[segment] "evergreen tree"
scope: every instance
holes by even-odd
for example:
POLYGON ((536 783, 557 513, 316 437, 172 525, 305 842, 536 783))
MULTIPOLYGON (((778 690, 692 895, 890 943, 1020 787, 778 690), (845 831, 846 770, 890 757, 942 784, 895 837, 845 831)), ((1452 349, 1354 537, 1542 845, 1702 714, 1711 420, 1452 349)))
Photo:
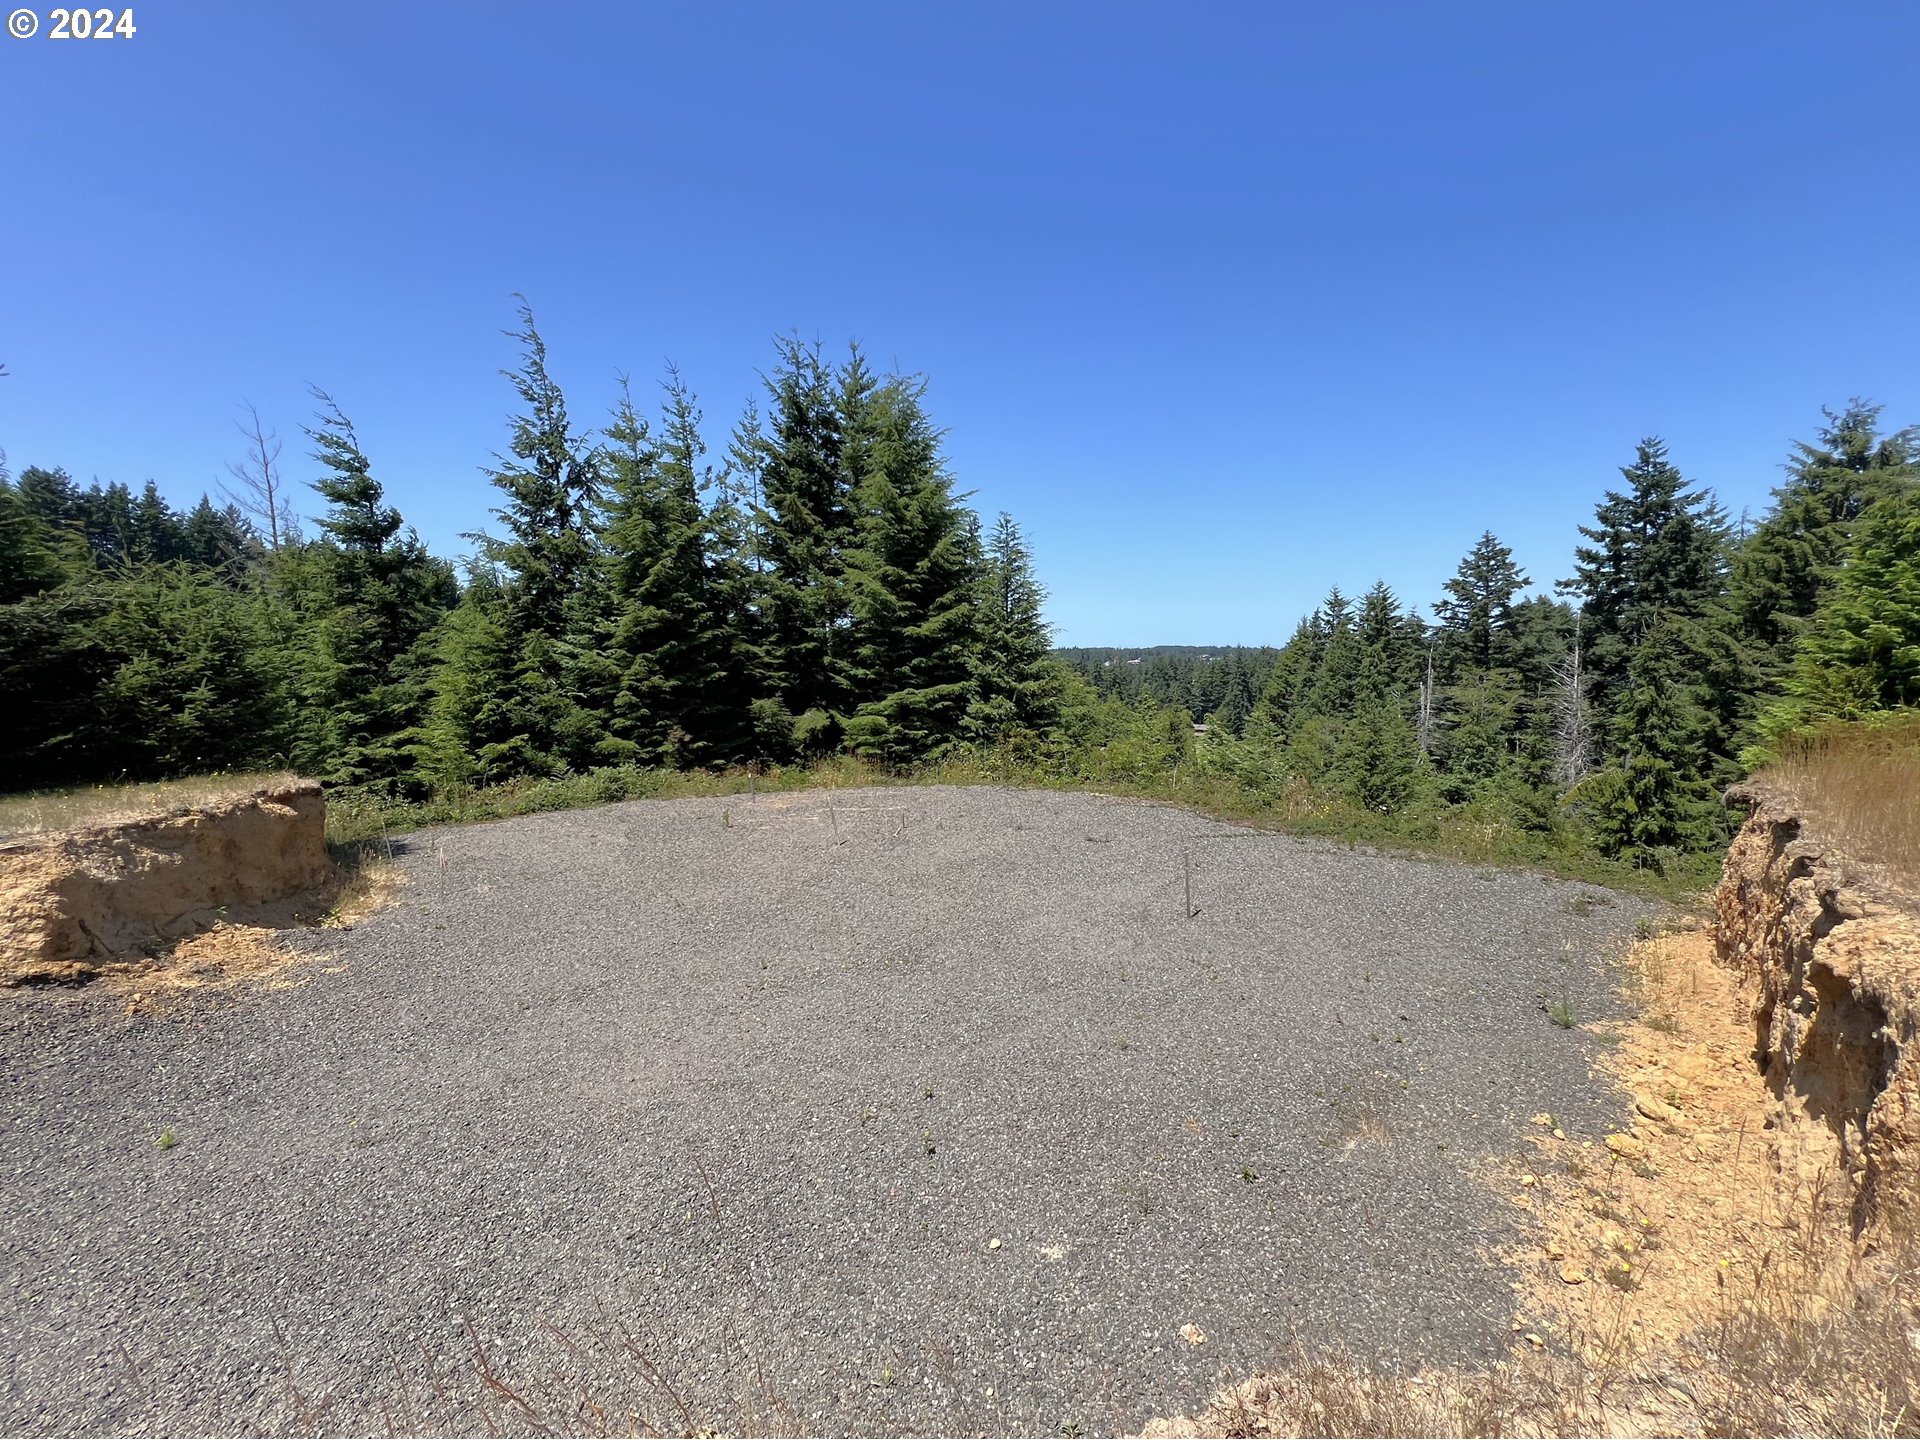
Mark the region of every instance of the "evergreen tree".
POLYGON ((349 420, 329 395, 316 389, 317 425, 305 429, 324 474, 312 486, 330 507, 318 523, 325 540, 315 548, 317 607, 305 685, 300 763, 335 784, 396 783, 415 769, 428 697, 426 677, 432 635, 451 597, 451 574, 429 556, 413 531, 403 533, 400 512, 387 503, 349 420))
POLYGON ((64 578, 65 572, 58 555, 58 540, 53 530, 14 486, 0 478, 0 605, 10 605, 54 587, 64 578))
POLYGON ((957 742, 973 697, 979 553, 975 532, 954 496, 939 450, 939 435, 923 412, 924 380, 894 376, 877 386, 867 385, 856 353, 842 377, 844 460, 860 465, 854 497, 856 545, 844 556, 843 569, 853 625, 846 670, 863 702, 846 727, 848 741, 858 752, 898 764, 932 759, 957 742))
POLYGON ((1712 789, 1703 781, 1702 716, 1684 676, 1684 650, 1676 622, 1658 623, 1635 650, 1615 728, 1614 750, 1620 757, 1618 765, 1587 785, 1594 805, 1596 838, 1605 852, 1657 868, 1667 853, 1702 842, 1712 789))
POLYGON ((1853 719, 1890 709, 1920 705, 1920 486, 1909 485, 1879 500, 1863 514, 1850 557, 1799 646, 1785 704, 1775 712, 1770 729, 1826 717, 1853 719))
POLYGON ((1059 666, 1049 656, 1050 630, 1043 616, 1046 593, 1034 572, 1031 554, 1019 527, 1010 515, 1001 511, 985 547, 980 577, 974 691, 966 716, 966 734, 975 740, 994 745, 1034 741, 1054 731, 1060 723, 1061 685, 1059 666))
POLYGON ((1376 813, 1393 814, 1404 810, 1417 798, 1421 785, 1421 760, 1410 717, 1391 680, 1386 656, 1377 649, 1362 653, 1357 672, 1352 710, 1339 729, 1331 773, 1356 805, 1376 813))
POLYGON ((513 612, 502 580, 493 568, 478 560, 472 563, 458 604, 447 616, 436 645, 436 663, 430 673, 430 717, 420 759, 424 777, 435 786, 482 784, 538 771, 548 762, 534 747, 519 693, 520 648, 513 636, 513 612))
POLYGON ((277 753, 287 725, 283 696, 269 665, 270 648, 261 635, 255 601, 187 565, 162 565, 95 582, 98 608, 74 657, 81 670, 99 677, 73 732, 57 741, 69 774, 145 778, 248 767, 277 753))
POLYGON ((1617 717, 1633 656, 1646 635, 1665 620, 1700 621, 1723 589, 1726 531, 1724 518, 1705 492, 1688 489, 1683 475, 1668 461, 1664 443, 1650 438, 1639 443, 1634 464, 1623 468, 1627 491, 1609 491, 1596 510, 1595 524, 1579 528, 1590 544, 1575 548, 1575 576, 1563 584, 1581 597, 1592 702, 1602 716, 1617 717))
POLYGON ((185 557, 180 524, 161 495, 155 482, 149 479, 133 509, 130 548, 131 557, 138 563, 164 563, 185 557))
MULTIPOLYGON (((504 538, 474 535, 483 559, 500 573, 502 614, 489 620, 502 626, 515 658, 505 695, 489 695, 484 708, 491 723, 468 722, 485 735, 483 768, 494 774, 506 763, 542 774, 591 760, 602 734, 597 718, 579 704, 575 670, 591 643, 591 612, 597 597, 582 595, 595 563, 597 456, 570 427, 563 393, 546 368, 546 348, 524 298, 518 308, 521 330, 506 332, 524 347, 519 368, 501 372, 512 383, 526 410, 513 419, 509 453, 489 475, 505 501, 492 512, 507 530, 504 538)), ((472 693, 470 685, 453 684, 442 695, 472 693)))
POLYGON ((662 434, 656 444, 622 384, 622 395, 606 434, 607 513, 603 541, 614 617, 606 649, 619 677, 609 729, 627 756, 650 763, 687 764, 729 758, 741 749, 744 706, 730 712, 727 679, 728 643, 706 554, 707 518, 700 501, 702 442, 696 403, 676 370, 669 369, 662 434))
POLYGON ((1487 530, 1443 587, 1446 597, 1435 604, 1434 613, 1442 638, 1443 680, 1450 680, 1461 674, 1476 675, 1513 665, 1515 658, 1515 600, 1531 581, 1513 561, 1512 551, 1487 530))
POLYGON ((1731 601, 1741 632, 1763 650, 1769 680, 1778 680, 1790 661, 1794 644, 1846 558, 1856 526, 1871 504, 1920 483, 1920 429, 1910 428, 1883 437, 1877 432, 1881 407, 1855 399, 1840 413, 1822 409, 1827 422, 1814 443, 1796 442, 1787 466, 1788 481, 1775 490, 1772 511, 1740 546, 1731 569, 1731 601))
POLYGON ((770 405, 765 428, 746 435, 761 496, 754 512, 759 591, 755 606, 764 636, 762 651, 765 682, 791 715, 813 715, 809 733, 819 735, 831 716, 847 712, 852 695, 850 613, 842 559, 855 540, 852 482, 841 461, 842 415, 836 400, 849 392, 845 379, 838 388, 818 349, 791 338, 779 342, 779 360, 765 384, 770 405))
POLYGON ((1254 709, 1253 687, 1246 666, 1237 650, 1231 657, 1225 670, 1219 703, 1212 713, 1210 730, 1216 726, 1226 734, 1236 737, 1241 736, 1254 709))

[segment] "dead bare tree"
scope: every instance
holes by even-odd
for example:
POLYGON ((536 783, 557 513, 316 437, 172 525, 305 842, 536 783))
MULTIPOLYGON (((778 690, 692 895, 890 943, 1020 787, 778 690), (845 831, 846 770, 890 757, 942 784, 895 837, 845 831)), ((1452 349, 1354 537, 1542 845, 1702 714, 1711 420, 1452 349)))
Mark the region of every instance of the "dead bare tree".
POLYGON ((1430 641, 1426 651, 1424 677, 1419 695, 1418 710, 1416 724, 1417 742, 1423 755, 1431 755, 1434 735, 1435 692, 1434 643, 1430 641))
POLYGON ((246 419, 235 423, 249 445, 245 458, 227 465, 239 488, 221 484, 222 494, 244 512, 266 535, 271 553, 278 554, 283 544, 298 539, 297 523, 279 467, 282 444, 275 432, 265 428, 255 405, 245 403, 246 419))
POLYGON ((1556 783, 1564 788, 1576 784, 1593 770, 1594 738, 1590 710, 1586 694, 1588 678, 1583 667, 1580 618, 1576 612, 1574 639, 1569 652, 1553 669, 1553 775, 1556 783))

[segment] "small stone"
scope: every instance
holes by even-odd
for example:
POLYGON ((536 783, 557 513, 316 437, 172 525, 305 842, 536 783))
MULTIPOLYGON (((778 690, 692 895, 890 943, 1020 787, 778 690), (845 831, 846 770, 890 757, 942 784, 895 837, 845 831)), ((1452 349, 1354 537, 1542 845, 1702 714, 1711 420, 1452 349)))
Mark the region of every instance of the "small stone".
POLYGON ((1529 1331, 1525 1336, 1526 1342, 1536 1348, 1544 1348, 1544 1342, 1540 1336, 1529 1331))
POLYGON ((1621 1158, 1630 1159, 1642 1158, 1646 1153, 1646 1146, 1643 1141, 1629 1134, 1616 1133, 1608 1135, 1604 1142, 1607 1149, 1621 1158))
POLYGON ((1542 1127, 1551 1127, 1554 1121, 1550 1113, 1542 1112, 1532 1116, 1531 1121, 1534 1125, 1542 1127))
POLYGON ((1537 1184, 1537 1180, 1535 1176, 1530 1173, 1521 1177, 1519 1183, 1523 1188, 1532 1187, 1537 1184))
POLYGON ((1183 1340, 1191 1346, 1197 1347, 1206 1344, 1208 1337, 1196 1324, 1189 1322, 1182 1325, 1178 1333, 1183 1340))
POLYGON ((1558 1140, 1567 1140, 1567 1133, 1562 1129, 1557 1127, 1551 1132, 1553 1137, 1558 1140))
POLYGON ((1572 1263, 1562 1264, 1559 1270, 1559 1277, 1565 1284, 1577 1286, 1585 1283, 1589 1278, 1587 1272, 1582 1268, 1572 1263))
POLYGON ((997 1250, 1001 1248, 1002 1243, 1000 1239, 996 1237, 989 1240, 987 1246, 988 1250, 997 1250))

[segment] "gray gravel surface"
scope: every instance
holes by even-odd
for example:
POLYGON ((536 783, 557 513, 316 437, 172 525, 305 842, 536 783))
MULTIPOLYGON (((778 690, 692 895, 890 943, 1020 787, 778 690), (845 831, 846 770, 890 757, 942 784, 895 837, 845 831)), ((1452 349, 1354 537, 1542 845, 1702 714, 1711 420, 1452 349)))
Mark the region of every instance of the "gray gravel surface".
POLYGON ((1305 1342, 1392 1364, 1487 1358, 1508 1338, 1513 1278, 1493 1253, 1520 1233, 1505 1187, 1533 1112, 1550 1109, 1575 1136, 1601 1134, 1619 1102, 1590 1076, 1597 1036, 1552 1025, 1540 997, 1567 998, 1583 1023, 1615 1012, 1610 957, 1648 907, 1583 886, 1246 831, 1170 808, 1083 794, 904 788, 630 804, 415 835, 402 846, 412 884, 396 905, 350 932, 306 932, 300 984, 148 1018, 85 991, 6 996, 0 1025, 9 1124, 0 1171, 0 1431, 38 1433, 639 1427, 826 1433, 1115 1431, 1198 1406, 1214 1383, 1305 1342), (1186 916, 1185 856, 1199 914, 1186 916))

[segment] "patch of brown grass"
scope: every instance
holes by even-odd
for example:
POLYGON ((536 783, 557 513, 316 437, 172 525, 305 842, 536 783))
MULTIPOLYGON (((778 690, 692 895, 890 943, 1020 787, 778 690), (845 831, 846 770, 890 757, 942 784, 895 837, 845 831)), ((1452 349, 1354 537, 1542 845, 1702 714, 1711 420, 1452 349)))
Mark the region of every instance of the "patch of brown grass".
POLYGON ((406 873, 397 863, 381 854, 365 852, 340 866, 341 880, 329 897, 330 905, 321 923, 325 928, 347 928, 360 923, 391 904, 410 882, 406 873))
POLYGON ((334 885, 248 912, 258 923, 221 921, 147 954, 126 954, 103 961, 68 962, 34 973, 35 984, 97 985, 110 995, 123 999, 126 1014, 166 1012, 190 997, 215 998, 251 991, 286 990, 308 984, 313 974, 337 973, 342 967, 329 952, 294 951, 281 942, 286 929, 297 927, 343 929, 359 924, 391 903, 409 881, 403 869, 383 856, 359 854, 341 866, 334 885))
POLYGON ((1900 1235, 1870 1253, 1855 1247, 1838 1183, 1783 1183, 1767 1142, 1772 1102, 1751 1062, 1749 1003, 1733 975, 1718 965, 1704 929, 1656 937, 1636 947, 1630 959, 1642 1012, 1604 1056, 1603 1068, 1634 1106, 1632 1123, 1607 1135, 1572 1135, 1545 1113, 1502 1179, 1534 1224, 1528 1244, 1511 1255, 1519 1303, 1509 1358, 1484 1370, 1431 1370, 1407 1377, 1374 1371, 1342 1354, 1296 1352, 1270 1371, 1219 1391, 1198 1416, 1150 1422, 1144 1433, 1157 1436, 1506 1435, 1920 1435, 1920 1237, 1900 1235))
POLYGON ((1907 713, 1875 723, 1830 724, 1780 740, 1775 759, 1755 775, 1755 780, 1790 797, 1819 840, 1869 870, 1884 883, 1911 896, 1920 896, 1920 714, 1907 713))
POLYGON ((299 777, 287 771, 216 774, 150 783, 81 787, 67 790, 33 792, 0 797, 0 838, 48 833, 167 817, 202 808, 260 789, 292 782, 299 777))

